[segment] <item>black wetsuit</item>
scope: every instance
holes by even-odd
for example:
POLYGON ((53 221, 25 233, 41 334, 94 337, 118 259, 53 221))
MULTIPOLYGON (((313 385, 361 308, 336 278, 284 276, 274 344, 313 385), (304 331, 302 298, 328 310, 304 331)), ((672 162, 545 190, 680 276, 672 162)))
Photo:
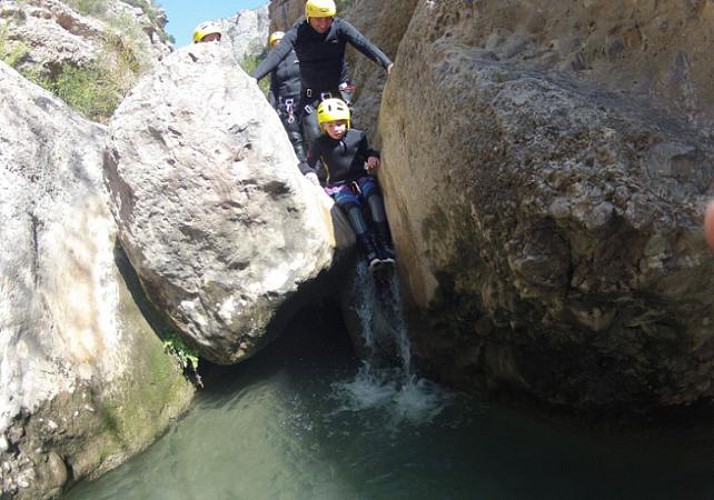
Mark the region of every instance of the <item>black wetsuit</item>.
POLYGON ((301 95, 301 86, 299 62, 295 51, 291 51, 271 72, 271 83, 268 98, 271 105, 277 112, 280 118, 299 161, 305 161, 305 151, 300 127, 298 107, 301 95))
MULTIPOLYGON (((331 97, 340 97, 339 85, 345 72, 345 50, 348 42, 368 58, 376 62, 386 69, 392 62, 382 51, 362 35, 359 31, 346 21, 339 17, 335 17, 328 31, 322 35, 311 27, 307 20, 300 21, 287 32, 280 42, 260 64, 253 75, 258 81, 263 78, 294 50, 299 60, 302 94, 299 110, 301 114, 309 113, 314 117, 315 113, 312 113, 323 96, 329 93, 331 97)), ((304 140, 309 144, 320 134, 316 118, 303 122, 304 140)))
POLYGON ((360 243, 363 247, 371 268, 375 259, 394 263, 395 255, 381 195, 375 177, 365 171, 365 163, 370 156, 379 157, 379 152, 369 147, 368 141, 364 132, 356 129, 349 129, 341 139, 334 139, 325 134, 321 135, 313 142, 305 162, 299 166, 303 174, 315 172, 326 191, 344 211, 360 243), (366 221, 363 214, 365 203, 370 215, 371 224, 366 221))
POLYGON ((300 169, 303 174, 315 172, 323 185, 339 185, 351 182, 367 175, 364 165, 368 157, 373 156, 379 157, 379 152, 369 147, 367 138, 364 132, 356 129, 348 129, 344 136, 338 140, 332 138, 326 134, 322 134, 313 142, 305 162, 301 163, 300 169))

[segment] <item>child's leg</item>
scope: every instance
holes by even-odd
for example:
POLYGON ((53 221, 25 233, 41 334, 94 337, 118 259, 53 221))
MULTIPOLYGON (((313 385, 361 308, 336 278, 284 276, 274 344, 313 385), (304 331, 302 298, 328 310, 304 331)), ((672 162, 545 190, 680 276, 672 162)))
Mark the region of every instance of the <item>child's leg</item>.
POLYGON ((395 253, 393 248, 393 244, 386 217, 386 212, 384 208, 384 204, 377 185, 373 177, 360 178, 358 182, 362 195, 366 201, 373 221, 378 234, 380 247, 380 258, 385 261, 394 262, 395 258, 395 253))
POLYGON ((357 196, 351 190, 348 186, 341 186, 338 188, 330 188, 330 194, 347 216, 348 220, 356 235, 358 241, 363 248, 365 252, 366 257, 371 269, 379 262, 377 248, 370 233, 368 225, 363 216, 361 207, 357 196))

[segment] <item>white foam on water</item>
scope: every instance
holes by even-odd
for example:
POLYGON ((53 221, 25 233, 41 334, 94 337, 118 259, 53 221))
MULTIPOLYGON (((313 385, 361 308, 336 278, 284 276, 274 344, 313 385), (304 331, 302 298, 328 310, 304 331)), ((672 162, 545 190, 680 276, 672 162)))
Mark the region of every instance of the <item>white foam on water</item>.
POLYGON ((417 425, 431 422, 454 399, 451 394, 436 384, 425 379, 416 377, 411 370, 411 349, 407 329, 402 317, 401 290, 396 272, 389 280, 388 285, 389 289, 386 295, 378 291, 373 278, 364 262, 357 263, 354 295, 358 298, 356 311, 361 323, 361 333, 365 346, 373 350, 377 348, 376 336, 391 335, 401 365, 388 368, 376 368, 365 359, 354 380, 333 383, 333 396, 341 403, 337 412, 363 412, 373 410, 383 412, 390 424, 396 426, 403 422, 417 425), (375 311, 379 307, 388 317, 390 324, 385 332, 376 331, 375 311))
POLYGON ((333 383, 333 396, 341 402, 338 411, 361 412, 371 410, 375 410, 383 413, 391 425, 396 426, 404 422, 414 425, 419 425, 432 422, 453 400, 453 394, 436 384, 425 379, 414 376, 407 378, 399 368, 383 369, 376 369, 364 362, 353 380, 333 383))

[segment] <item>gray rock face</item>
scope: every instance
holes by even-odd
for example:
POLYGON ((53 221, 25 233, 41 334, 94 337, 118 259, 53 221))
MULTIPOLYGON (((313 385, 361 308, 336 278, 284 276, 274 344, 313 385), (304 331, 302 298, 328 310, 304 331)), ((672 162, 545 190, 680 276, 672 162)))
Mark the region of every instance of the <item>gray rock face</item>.
POLYGON ((62 1, 53 0, 18 2, 6 0, 0 0, 0 17, 3 21, 4 33, 3 47, 8 54, 23 54, 16 67, 29 70, 51 79, 56 77, 63 65, 75 67, 86 67, 94 63, 101 65, 117 64, 114 53, 117 49, 110 42, 123 36, 124 52, 131 52, 137 63, 148 67, 171 52, 172 47, 161 39, 160 35, 166 22, 165 17, 159 15, 154 22, 143 10, 120 1, 109 2, 100 18, 81 14, 62 1))
POLYGON ((181 49, 135 88, 114 115, 105 163, 106 174, 112 197, 112 210, 119 226, 121 242, 152 298, 203 357, 217 363, 230 364, 250 356, 271 338, 271 334, 290 314, 293 305, 289 300, 301 286, 306 286, 332 265, 338 240, 351 244, 349 230, 335 235, 331 218, 332 200, 303 177, 281 123, 253 81, 238 66, 228 47, 221 44, 199 44, 181 49))
MULTIPOLYGON (((365 36, 381 49, 395 62, 398 46, 407 28, 418 0, 395 0, 388 2, 381 2, 377 0, 363 0, 353 4, 351 8, 341 14, 365 36)), ((368 131, 372 141, 377 141, 378 120, 383 91, 388 78, 383 68, 365 57, 349 45, 346 53, 350 68, 351 76, 356 86, 353 110, 354 126, 368 131)))
POLYGON ((299 18, 305 14, 305 2, 301 0, 270 0, 268 7, 271 24, 270 28, 271 32, 276 30, 287 31, 299 18))
POLYGON ((267 4, 262 7, 250 10, 245 10, 241 11, 231 18, 223 21, 228 40, 231 45, 234 56, 239 62, 248 56, 255 56, 260 54, 266 49, 269 32, 270 20, 268 16, 268 7, 267 4))
POLYGON ((187 404, 193 393, 132 300, 115 261, 115 225, 108 208, 108 196, 102 180, 102 149, 107 129, 83 119, 50 94, 29 83, 8 66, 0 63, 0 228, 0 353, 0 485, 3 494, 23 498, 39 498, 58 493, 70 478, 76 480, 113 465, 146 447, 187 404))
POLYGON ((475 389, 517 388, 552 404, 591 409, 641 409, 683 404, 711 398, 714 355, 714 273, 700 230, 704 199, 712 194, 714 143, 677 114, 660 112, 646 96, 609 92, 566 75, 533 71, 527 60, 520 69, 516 56, 506 62, 480 44, 478 34, 494 31, 498 17, 480 16, 480 2, 420 2, 399 49, 396 66, 387 83, 380 116, 384 165, 382 177, 411 313, 410 328, 419 360, 442 377, 475 389))

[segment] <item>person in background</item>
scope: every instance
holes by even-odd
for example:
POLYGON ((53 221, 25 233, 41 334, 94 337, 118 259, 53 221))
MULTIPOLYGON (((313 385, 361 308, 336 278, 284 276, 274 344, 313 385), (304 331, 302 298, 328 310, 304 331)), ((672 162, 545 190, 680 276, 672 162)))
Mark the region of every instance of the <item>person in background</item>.
POLYGON ((376 172, 380 165, 379 152, 369 147, 366 135, 363 131, 350 128, 350 109, 342 99, 331 98, 321 101, 317 111, 318 122, 323 132, 311 145, 306 161, 300 165, 300 171, 314 183, 319 183, 345 213, 365 253, 369 269, 373 272, 395 263, 395 255, 382 198, 375 178, 376 172), (372 219, 368 223, 362 215, 366 207, 372 219))
MULTIPOLYGON (((299 63, 296 52, 292 50, 271 72, 270 86, 268 94, 269 103, 276 111, 282 122, 299 161, 305 161, 305 148, 299 119, 300 115, 297 110, 301 95, 301 85, 299 63)), ((346 62, 343 67, 343 72, 339 89, 342 97, 348 104, 355 87, 348 75, 348 67, 346 62)), ((276 31, 269 35, 269 46, 271 50, 281 43, 285 33, 281 31, 276 31)))
MULTIPOLYGON (((268 96, 268 100, 279 116, 299 161, 305 161, 305 151, 297 109, 301 93, 301 86, 299 64, 296 53, 293 49, 271 72, 271 82, 268 96)), ((272 49, 279 45, 285 34, 281 31, 276 31, 269 35, 269 47, 272 49)))
POLYGON ((222 31, 218 23, 211 21, 205 21, 198 25, 194 30, 192 38, 193 43, 212 42, 220 42, 222 35, 222 31))
POLYGON ((336 15, 336 6, 334 0, 307 0, 305 8, 305 20, 299 22, 285 34, 279 46, 275 47, 259 65, 252 76, 258 80, 263 78, 294 50, 297 55, 299 63, 302 92, 298 108, 305 143, 310 144, 320 135, 320 127, 315 115, 316 108, 323 99, 340 97, 340 84, 343 83, 345 72, 345 51, 347 42, 369 58, 384 67, 388 74, 394 65, 389 58, 349 23, 336 15))

